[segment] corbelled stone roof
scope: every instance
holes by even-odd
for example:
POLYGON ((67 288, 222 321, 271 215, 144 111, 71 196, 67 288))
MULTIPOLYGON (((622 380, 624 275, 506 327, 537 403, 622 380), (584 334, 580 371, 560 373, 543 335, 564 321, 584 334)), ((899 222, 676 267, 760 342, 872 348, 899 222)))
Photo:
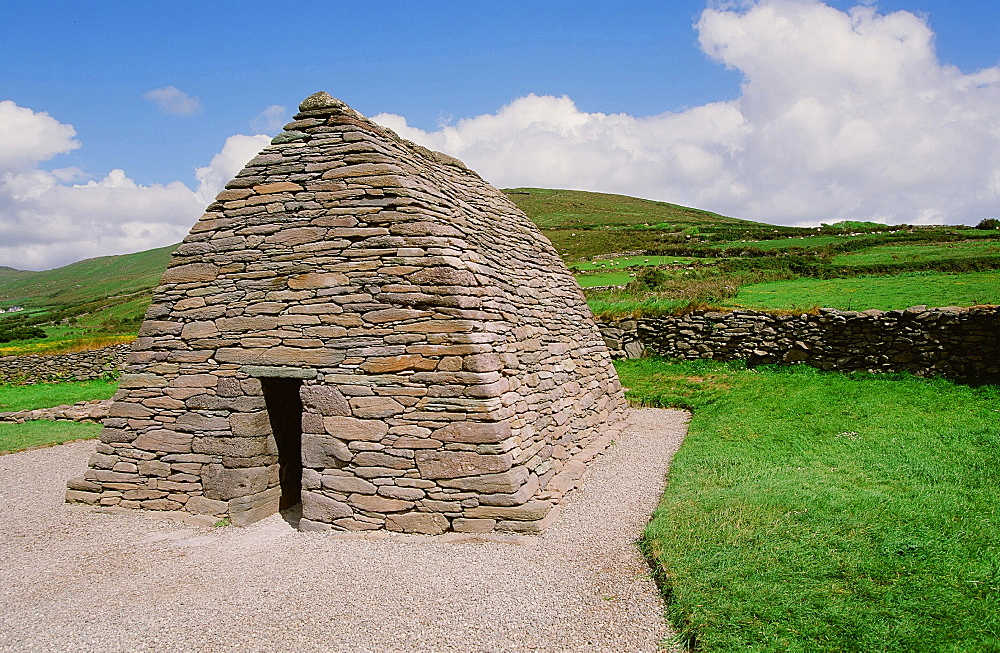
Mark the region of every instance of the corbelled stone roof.
POLYGON ((385 528, 410 532, 477 531, 537 531, 553 518, 560 497, 578 482, 589 460, 605 447, 626 407, 609 355, 578 286, 550 243, 514 204, 456 159, 423 148, 370 121, 324 92, 306 98, 294 120, 221 191, 176 251, 140 330, 97 454, 85 478, 71 483, 70 499, 140 508, 185 511, 246 523, 276 511, 286 472, 301 473, 302 527, 319 530, 385 528), (283 451, 277 394, 287 387, 300 417, 301 452, 283 451))

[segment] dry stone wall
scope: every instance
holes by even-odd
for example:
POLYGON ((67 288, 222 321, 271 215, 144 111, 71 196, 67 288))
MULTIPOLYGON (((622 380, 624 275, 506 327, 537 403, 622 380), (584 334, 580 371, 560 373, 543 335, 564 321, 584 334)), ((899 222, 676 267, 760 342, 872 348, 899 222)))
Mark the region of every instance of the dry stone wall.
POLYGON ((618 321, 599 325, 606 342, 615 358, 638 357, 648 350, 664 357, 690 359, 746 360, 751 363, 803 363, 827 370, 860 371, 906 371, 921 375, 943 375, 965 381, 999 381, 1000 375, 1000 307, 992 306, 931 308, 916 306, 905 310, 887 311, 872 310, 860 312, 821 309, 819 314, 781 315, 742 310, 729 313, 706 311, 682 315, 618 321))
POLYGON ((0 383, 10 383, 27 384, 60 381, 88 380, 113 377, 117 374, 131 349, 131 344, 121 344, 92 350, 53 355, 25 355, 0 357, 0 383))
POLYGON ((578 483, 588 464, 612 439, 627 407, 606 347, 580 291, 552 246, 509 200, 456 160, 408 143, 322 92, 305 100, 293 122, 225 188, 177 250, 146 315, 88 472, 70 483, 68 500, 227 517, 237 524, 249 523, 301 499, 303 529, 490 532, 537 532, 551 522, 562 495, 578 483))

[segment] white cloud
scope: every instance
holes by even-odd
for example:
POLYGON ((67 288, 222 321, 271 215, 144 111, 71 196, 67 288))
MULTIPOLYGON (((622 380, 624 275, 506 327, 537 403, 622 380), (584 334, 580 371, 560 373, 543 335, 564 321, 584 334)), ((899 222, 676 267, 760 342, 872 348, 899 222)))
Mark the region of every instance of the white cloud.
POLYGON ((706 8, 697 25, 701 47, 709 56, 744 75, 739 99, 646 117, 581 112, 569 98, 530 95, 515 100, 495 113, 470 118, 428 133, 409 126, 402 117, 384 113, 374 118, 410 139, 459 157, 497 186, 551 186, 624 193, 696 206, 745 218, 790 224, 809 224, 840 219, 876 219, 894 222, 976 223, 982 217, 1000 214, 1000 67, 967 74, 936 59, 933 33, 924 19, 904 11, 882 15, 869 5, 842 12, 815 0, 764 0, 740 4, 741 9, 706 8))
POLYGON ((267 107, 250 122, 250 126, 252 130, 258 133, 275 134, 281 131, 284 124, 288 123, 289 113, 287 107, 280 105, 271 105, 267 107))
POLYGON ((204 208, 245 163, 270 141, 266 136, 231 136, 207 166, 194 170, 200 186, 195 191, 179 181, 162 184, 138 185, 120 169, 111 170, 103 179, 83 181, 88 176, 77 168, 63 168, 50 171, 39 168, 39 163, 80 145, 72 138, 74 130, 45 114, 0 102, 0 134, 34 133, 34 141, 4 141, 0 145, 0 264, 22 269, 48 269, 88 257, 135 252, 177 242, 185 236, 204 208))
POLYGON ((202 206, 209 204, 224 187, 243 167, 249 160, 270 143, 270 137, 263 135, 233 135, 226 140, 221 151, 213 156, 208 166, 196 168, 194 174, 200 185, 194 194, 202 206))
POLYGON ((154 104, 161 111, 172 115, 187 116, 193 115, 201 110, 202 104, 199 98, 191 96, 171 85, 154 89, 144 93, 142 98, 154 104))
POLYGON ((45 112, 35 112, 30 109, 18 106, 12 100, 0 101, 0 171, 33 166, 39 162, 80 147, 80 143, 74 140, 75 132, 72 126, 59 123, 45 112))

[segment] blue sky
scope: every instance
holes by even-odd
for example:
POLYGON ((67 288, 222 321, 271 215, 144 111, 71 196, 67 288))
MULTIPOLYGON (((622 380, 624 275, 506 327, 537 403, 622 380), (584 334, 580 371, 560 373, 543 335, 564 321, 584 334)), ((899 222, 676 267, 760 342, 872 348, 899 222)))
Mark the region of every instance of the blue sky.
POLYGON ((134 251, 179 241, 216 188, 259 148, 306 95, 323 89, 412 139, 459 156, 495 184, 570 187, 651 197, 757 220, 795 224, 869 217, 892 222, 974 222, 1000 211, 1000 117, 992 108, 1000 97, 999 8, 969 1, 898 0, 873 3, 808 0, 770 0, 709 5, 703 1, 609 2, 270 2, 45 2, 7 1, 0 19, 0 103, 0 130, 9 144, 0 148, 0 265, 39 269, 94 255, 134 251), (981 174, 962 169, 950 140, 981 174), (929 98, 937 105, 912 115, 908 108, 929 98), (940 134, 910 151, 921 134, 940 134), (811 54, 828 46, 828 61, 811 54))

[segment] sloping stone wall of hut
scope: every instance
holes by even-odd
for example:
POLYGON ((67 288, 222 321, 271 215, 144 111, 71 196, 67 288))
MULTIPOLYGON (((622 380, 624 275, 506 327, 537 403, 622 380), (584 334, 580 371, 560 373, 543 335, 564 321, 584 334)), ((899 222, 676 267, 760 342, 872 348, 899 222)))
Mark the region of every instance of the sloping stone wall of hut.
POLYGON ((550 244, 509 200, 455 160, 404 141, 323 93, 304 101, 295 120, 226 187, 178 249, 148 311, 89 471, 70 485, 70 500, 230 517, 238 525, 274 513, 281 496, 279 453, 261 384, 273 378, 295 379, 302 402, 302 529, 386 529, 410 532, 477 531, 537 532, 552 519, 561 496, 579 481, 589 461, 606 446, 627 406, 608 353, 578 287, 550 244))
POLYGON ((620 358, 641 356, 645 349, 666 357, 689 359, 747 360, 752 363, 801 363, 827 370, 858 371, 906 371, 921 375, 943 375, 960 380, 996 382, 1000 377, 1000 308, 993 306, 931 308, 917 306, 904 310, 887 311, 871 310, 861 312, 821 309, 820 314, 782 315, 743 310, 726 313, 711 311, 599 324, 600 328, 613 355, 620 358))

